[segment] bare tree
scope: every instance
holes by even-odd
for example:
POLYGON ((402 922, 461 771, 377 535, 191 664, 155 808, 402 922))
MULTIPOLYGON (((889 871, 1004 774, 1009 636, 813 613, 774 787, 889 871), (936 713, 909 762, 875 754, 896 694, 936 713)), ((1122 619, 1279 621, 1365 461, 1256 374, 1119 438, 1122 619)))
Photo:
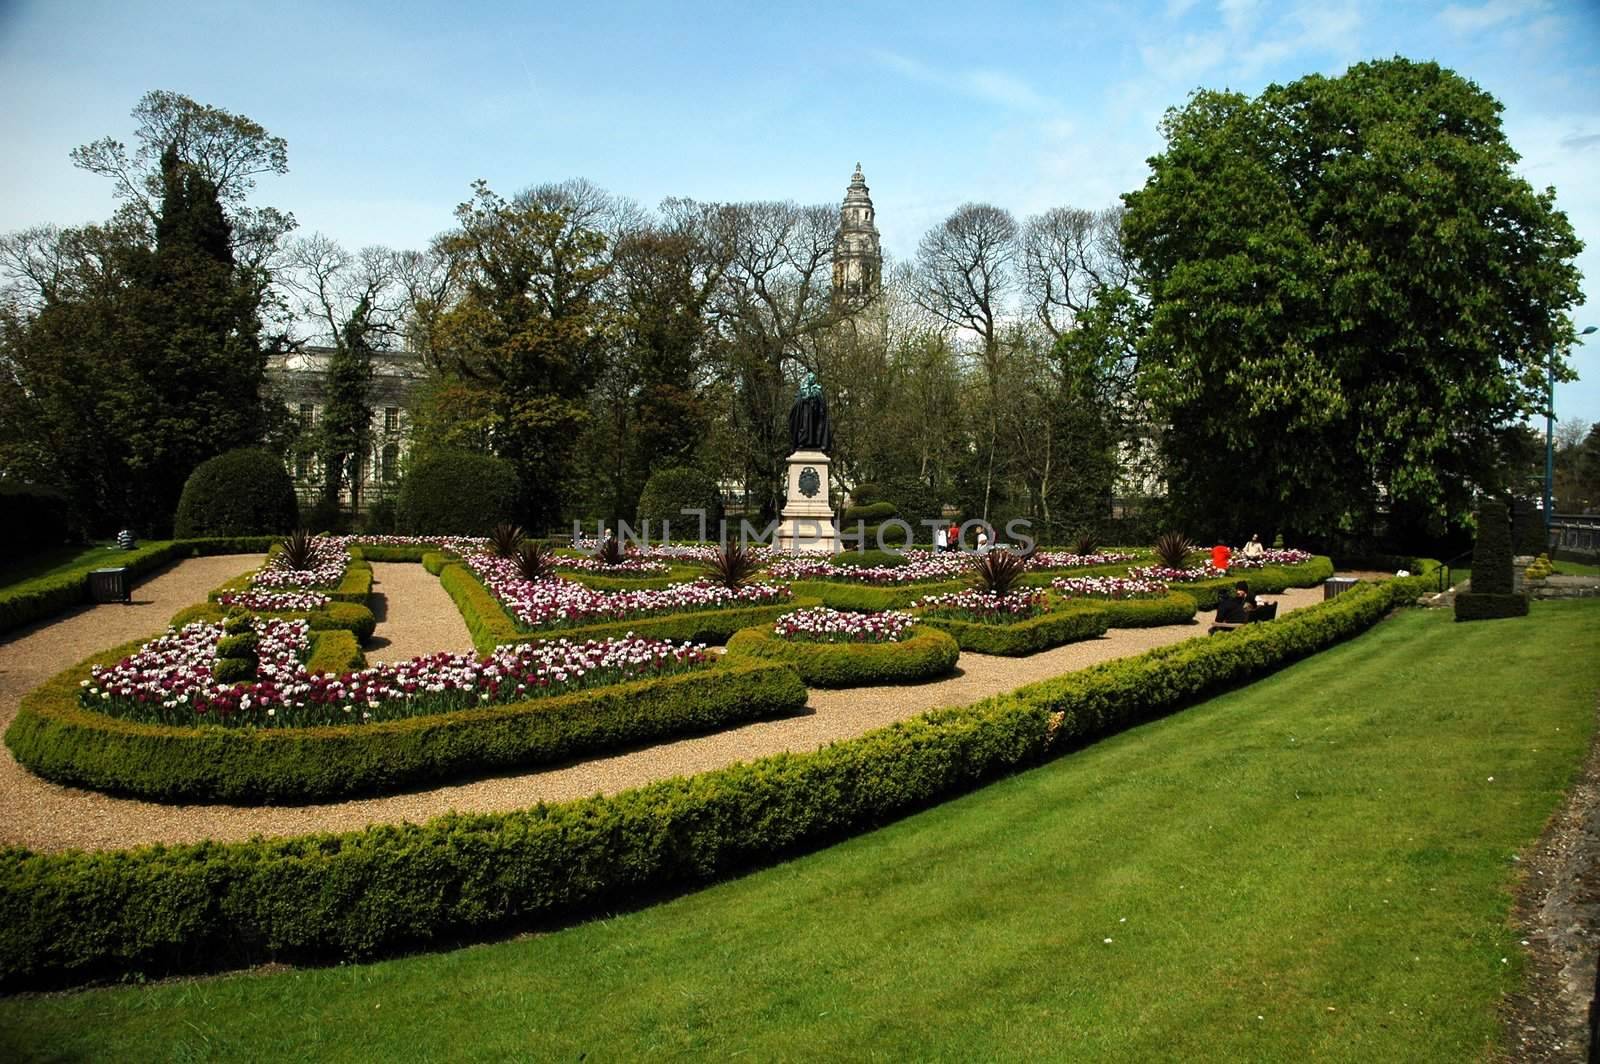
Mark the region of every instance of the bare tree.
POLYGON ((1122 206, 1116 206, 1099 211, 1071 208, 1055 208, 1027 219, 1022 238, 1025 296, 1029 309, 1051 336, 1058 338, 1108 289, 1127 289, 1132 281, 1132 269, 1121 244, 1122 206))
POLYGON ((965 204, 922 238, 917 252, 918 302, 933 316, 976 338, 977 354, 983 371, 989 400, 989 435, 982 517, 987 520, 993 484, 997 441, 1000 382, 1003 374, 1004 346, 1001 333, 1005 304, 1015 290, 1019 229, 1012 214, 991 204, 965 204))

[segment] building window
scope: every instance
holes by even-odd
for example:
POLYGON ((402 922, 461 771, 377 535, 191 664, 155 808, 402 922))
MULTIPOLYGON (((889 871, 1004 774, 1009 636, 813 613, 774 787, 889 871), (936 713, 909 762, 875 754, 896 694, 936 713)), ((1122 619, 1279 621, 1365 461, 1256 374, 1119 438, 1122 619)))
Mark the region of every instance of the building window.
POLYGON ((381 457, 381 473, 383 481, 391 483, 398 478, 399 452, 399 444, 389 443, 383 447, 381 457))
POLYGON ((384 430, 386 434, 393 434, 398 432, 399 428, 399 415, 400 411, 398 407, 386 407, 384 414, 384 430))
POLYGON ((313 404, 303 403, 299 405, 299 419, 302 430, 308 430, 314 427, 315 419, 315 409, 313 404))
POLYGON ((305 481, 309 479, 312 460, 312 455, 303 452, 296 455, 295 467, 296 469, 296 477, 298 480, 305 481))

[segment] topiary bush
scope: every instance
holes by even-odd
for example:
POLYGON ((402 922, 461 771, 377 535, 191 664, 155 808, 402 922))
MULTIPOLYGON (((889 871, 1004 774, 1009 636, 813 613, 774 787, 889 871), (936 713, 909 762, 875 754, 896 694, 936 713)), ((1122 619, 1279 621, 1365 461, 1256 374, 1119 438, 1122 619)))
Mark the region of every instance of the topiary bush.
POLYGON ((910 561, 904 553, 869 549, 862 550, 849 550, 833 555, 829 561, 836 566, 855 568, 902 567, 908 565, 910 561))
POLYGON ((775 635, 770 625, 738 631, 727 643, 727 658, 731 661, 751 659, 790 665, 808 686, 830 688, 920 682, 953 672, 960 654, 956 641, 946 633, 930 626, 914 626, 900 641, 877 643, 831 643, 784 639, 775 635))
POLYGON ((874 526, 889 518, 897 516, 897 509, 895 504, 885 501, 853 505, 843 510, 842 521, 845 525, 861 522, 874 526))
POLYGON ((1548 549, 1544 517, 1531 498, 1519 497, 1514 500, 1511 513, 1513 546, 1515 555, 1535 556, 1548 549))
POLYGON ((687 533, 699 534, 698 518, 681 513, 685 509, 697 509, 705 511, 707 522, 714 523, 720 519, 720 493, 713 478, 701 470, 688 467, 665 467, 652 473, 641 494, 636 514, 642 530, 646 520, 657 535, 664 521, 687 533))
POLYGON ((403 533, 441 535, 486 535, 496 524, 514 519, 519 491, 518 477, 510 463, 492 455, 461 451, 436 451, 413 463, 400 490, 396 505, 396 523, 403 533))
POLYGON ((173 535, 180 539, 208 536, 236 536, 287 533, 299 523, 297 499, 287 469, 279 458, 262 449, 246 448, 227 452, 199 464, 184 485, 175 518, 173 535))
POLYGON ((1473 551, 1470 591, 1457 593, 1454 605, 1455 619, 1459 621, 1501 618, 1527 615, 1527 596, 1514 590, 1511 530, 1506 505, 1500 500, 1486 498, 1479 505, 1477 535, 1473 551))

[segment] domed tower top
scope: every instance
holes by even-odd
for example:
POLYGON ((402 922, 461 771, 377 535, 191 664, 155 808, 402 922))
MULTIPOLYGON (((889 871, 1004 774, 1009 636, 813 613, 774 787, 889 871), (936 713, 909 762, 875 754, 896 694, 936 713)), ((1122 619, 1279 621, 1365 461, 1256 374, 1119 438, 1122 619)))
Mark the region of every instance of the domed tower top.
POLYGON ((864 302, 877 295, 880 288, 882 261, 879 233, 875 225, 875 211, 859 161, 847 189, 840 214, 840 227, 834 250, 834 295, 855 302, 864 302))

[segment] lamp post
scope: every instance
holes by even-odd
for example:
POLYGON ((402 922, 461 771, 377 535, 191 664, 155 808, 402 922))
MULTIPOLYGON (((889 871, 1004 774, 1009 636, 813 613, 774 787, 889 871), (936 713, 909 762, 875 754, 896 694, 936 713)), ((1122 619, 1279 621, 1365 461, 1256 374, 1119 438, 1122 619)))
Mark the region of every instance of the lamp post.
MULTIPOLYGON (((1552 347, 1548 364, 1546 464, 1543 505, 1546 547, 1549 548, 1553 519, 1553 438, 1555 378, 1554 374, 1556 349, 1552 347)), ((1597 332, 1597 327, 1592 325, 1582 329, 1578 336, 1585 336, 1597 332)))

